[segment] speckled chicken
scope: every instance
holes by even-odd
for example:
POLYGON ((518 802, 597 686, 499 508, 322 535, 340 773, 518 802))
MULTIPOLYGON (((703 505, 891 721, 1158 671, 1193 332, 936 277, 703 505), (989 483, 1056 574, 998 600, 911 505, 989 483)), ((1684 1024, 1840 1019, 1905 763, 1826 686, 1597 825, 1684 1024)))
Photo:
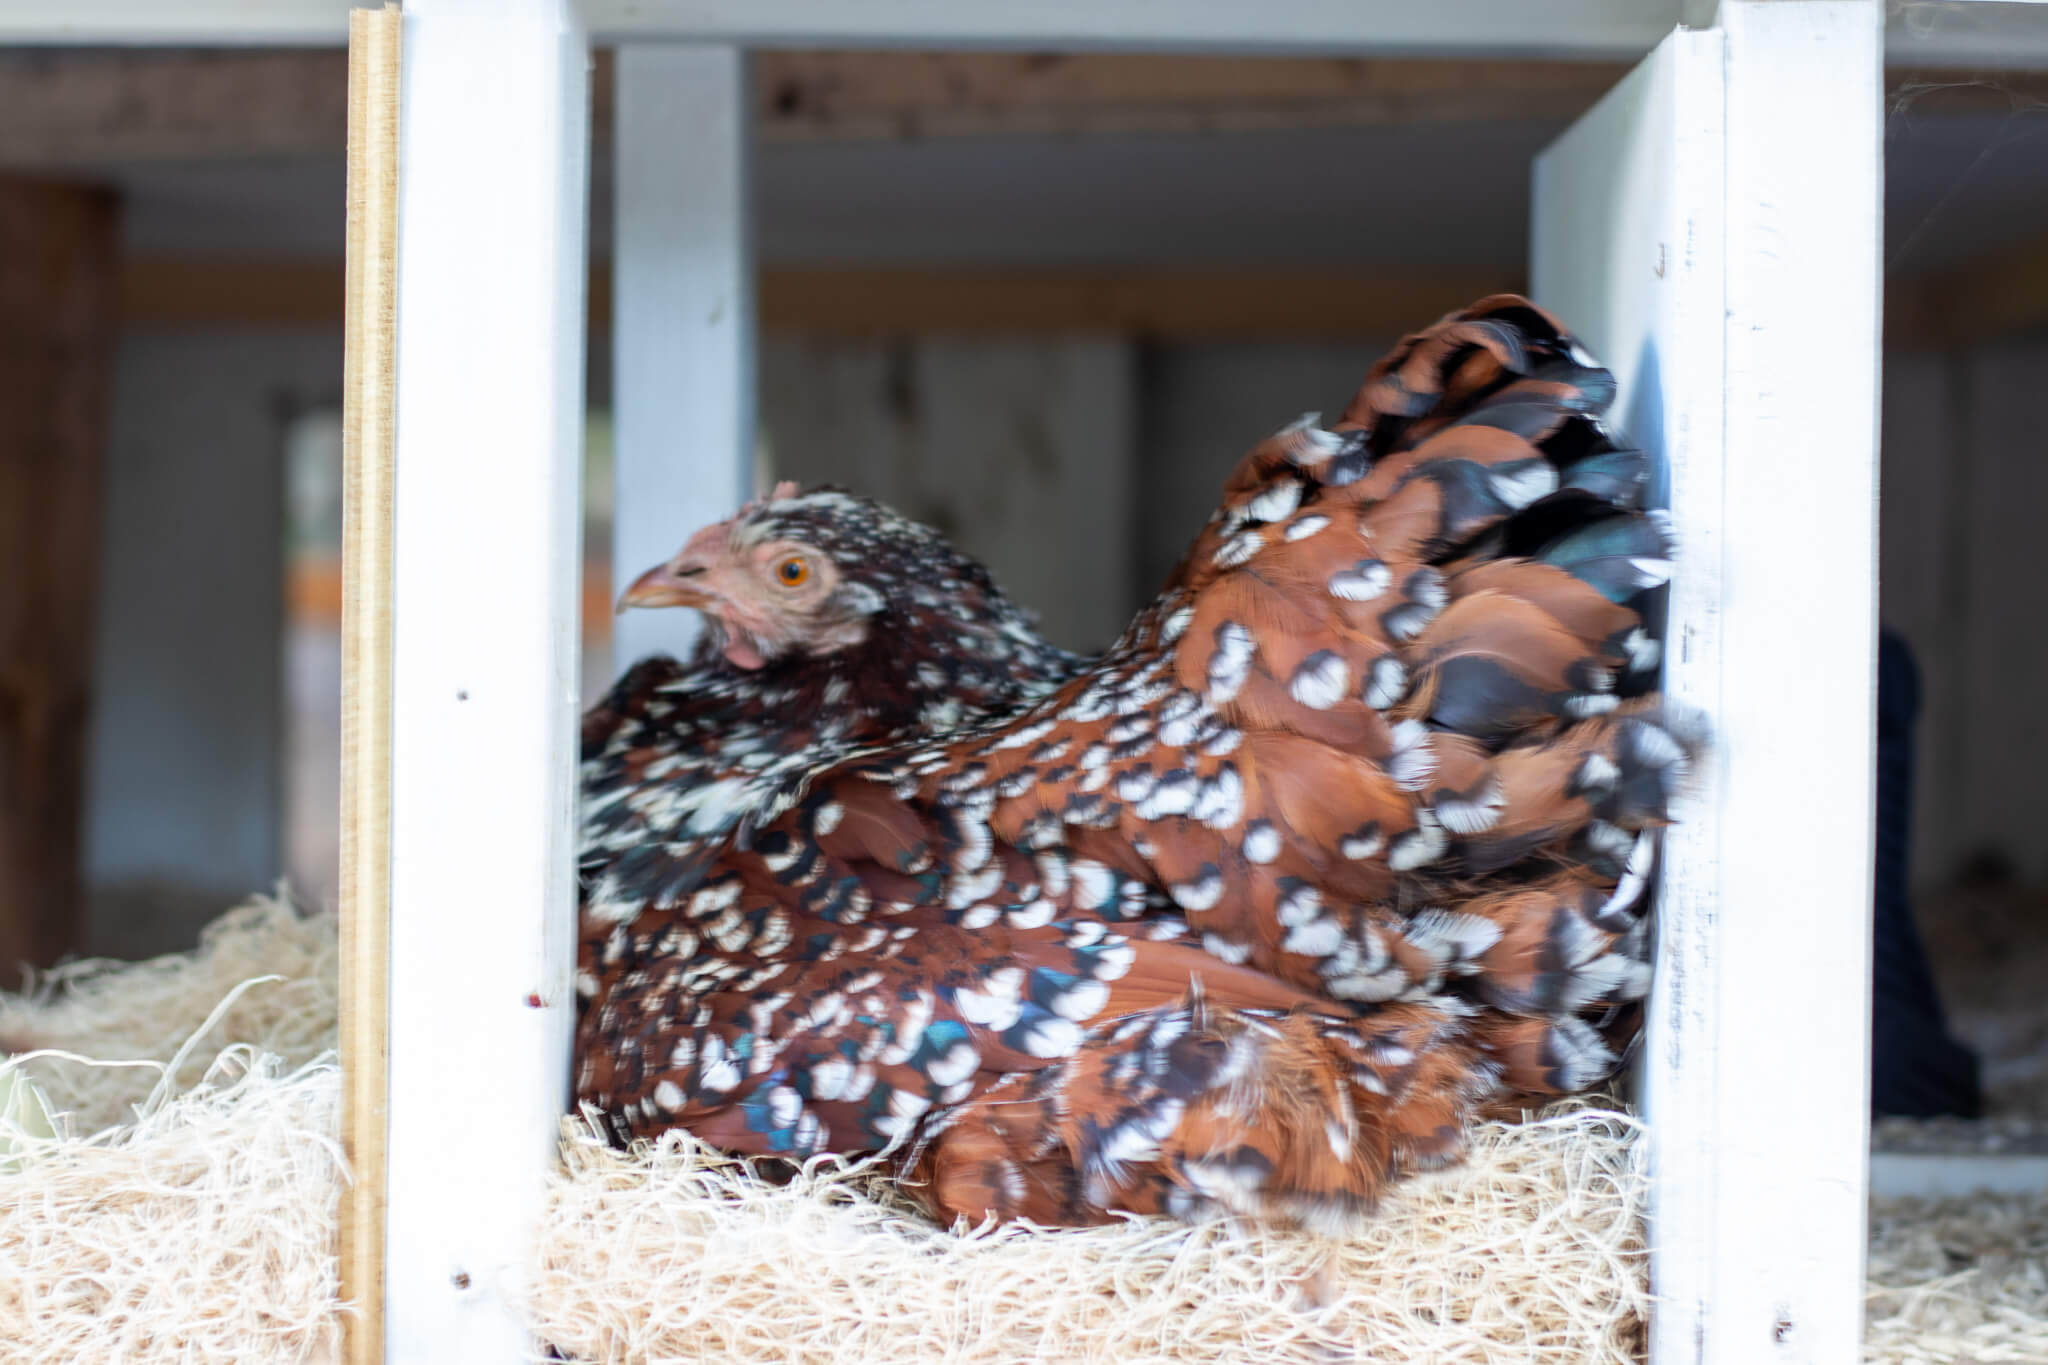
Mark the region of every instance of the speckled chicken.
MULTIPOLYGON (((669 783, 663 755, 617 723, 593 754, 579 1094, 632 1134, 682 1125, 735 1150, 794 1155, 893 1147, 934 1212, 1086 1223, 1125 1209, 1194 1217, 1226 1209, 1335 1229, 1364 1212, 1388 1177, 1455 1157, 1472 1107, 1499 1091, 1571 1091, 1605 1076, 1648 979, 1644 902, 1654 840, 1698 738, 1643 696, 1657 656, 1646 613, 1669 568, 1664 527, 1641 507, 1648 462, 1611 441, 1598 421, 1613 386, 1552 321, 1520 299, 1500 296, 1410 338, 1375 368, 1340 422, 1294 424, 1252 451, 1227 483, 1224 502, 1157 599, 1099 661, 1038 654, 1013 692, 946 714, 920 705, 794 760, 769 725, 718 764, 745 768, 753 745, 762 779, 669 783)), ((772 669, 803 672, 821 698, 845 652, 872 646, 890 612, 888 590, 843 641, 780 626, 774 586, 859 597, 867 566, 811 538, 758 535, 745 517, 702 534, 629 596, 704 606, 720 623, 721 664, 640 714, 679 735, 772 669)))
MULTIPOLYGON (((632 668, 584 719, 584 906, 580 996, 608 1005, 650 983, 647 963, 723 980, 715 936, 736 921, 721 915, 709 942, 670 923, 649 943, 642 911, 695 887, 716 857, 836 757, 915 736, 927 741, 1010 712, 1082 672, 1092 661, 1048 647, 982 569, 925 528, 838 489, 799 493, 783 484, 769 498, 694 536, 676 560, 644 575, 624 596, 625 605, 703 607, 708 628, 689 667, 658 657, 632 668)), ((1430 1010, 1388 1010, 1368 1026, 1325 1014, 1308 995, 1171 942, 1186 926, 1166 914, 1118 934, 1093 917, 973 935, 974 940, 871 947, 866 958, 904 982, 962 979, 920 952, 934 946, 973 958, 999 992, 1015 975, 1074 986, 1072 1012, 1115 978, 1119 1023, 1076 1046, 1068 1070, 1045 1069, 1049 1048, 1071 1041, 1060 1008, 1006 1005, 1022 1047, 978 1118, 1053 1100, 1053 1084, 1079 1076, 1157 1125, 1180 1091, 1202 1091, 1211 1109, 1254 1074, 1277 1078, 1294 1070, 1275 1058, 1321 1057, 1298 1074, 1311 1087, 1292 1100, 1315 1120, 1276 1125, 1279 1136, 1305 1135, 1321 1179, 1369 1193, 1392 1167, 1434 1165, 1449 1155, 1442 1093, 1462 1103, 1480 1090, 1454 1028, 1430 1010), (1413 1121, 1364 1138, 1351 1162, 1332 1165, 1316 1082, 1330 1063, 1382 1073, 1388 1097, 1416 1096, 1413 1112, 1395 1100, 1387 1109, 1413 1121), (1217 1007, 1204 997, 1204 984, 1241 1008, 1217 1007)), ((1144 1166, 1083 1192, 1064 1161, 1004 1182, 975 1152, 1002 1127, 961 1130, 927 1154, 962 1212, 958 1186, 997 1178, 991 1204, 1047 1222, 1093 1222, 1109 1207, 1194 1214, 1214 1202, 1144 1166)), ((860 1112, 838 1135, 857 1147, 901 1142, 913 1096, 866 1079, 856 1048, 812 1059, 796 1078, 809 1099, 842 1099, 860 1112)), ((693 1128, 736 1150, 797 1155, 828 1145, 834 1135, 801 1124, 775 1129, 776 1089, 693 1128)), ((1202 1107, 1169 1126, 1208 1155, 1190 1168, 1225 1173, 1258 1155, 1214 1144, 1202 1107)), ((615 1043, 598 1017, 583 1024, 579 1090, 602 1107, 610 1095, 591 1086, 615 1043)), ((942 1079, 964 1063, 956 1030, 926 1021, 918 1063, 942 1079)), ((1289 1216, 1327 1220, 1370 1196, 1332 1190, 1335 1206, 1305 1203, 1289 1216)), ((760 1038, 739 1037, 727 1062, 736 1067, 766 1053, 760 1038)), ((840 985, 874 994, 883 971, 839 973, 840 985)), ((647 1131, 630 1110, 613 1115, 621 1132, 647 1131)), ((908 1018, 882 1025, 892 1041, 910 1037, 908 1018)), ((708 1041, 715 1083, 723 1034, 708 1041)), ((659 1024, 655 1012, 635 1011, 641 1025, 659 1024)))

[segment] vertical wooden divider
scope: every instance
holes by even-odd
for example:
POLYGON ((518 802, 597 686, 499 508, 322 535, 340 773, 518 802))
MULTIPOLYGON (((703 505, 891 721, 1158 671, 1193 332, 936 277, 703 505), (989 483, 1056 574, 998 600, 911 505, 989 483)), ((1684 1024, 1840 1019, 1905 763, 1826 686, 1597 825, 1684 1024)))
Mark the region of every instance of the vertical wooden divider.
POLYGON ((388 1045, 387 987, 390 895, 391 685, 397 222, 401 13, 394 5, 350 13, 344 443, 342 774, 341 813, 341 1051, 345 1077, 344 1143, 354 1178, 343 1198, 340 1222, 341 1293, 354 1307, 346 1355, 349 1365, 376 1365, 384 1359, 383 1297, 388 1045))

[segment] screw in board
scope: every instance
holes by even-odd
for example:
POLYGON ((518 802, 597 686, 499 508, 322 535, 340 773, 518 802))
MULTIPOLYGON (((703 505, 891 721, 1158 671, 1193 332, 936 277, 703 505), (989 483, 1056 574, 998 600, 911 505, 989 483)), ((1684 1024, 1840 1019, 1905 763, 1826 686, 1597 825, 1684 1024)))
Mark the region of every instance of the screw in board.
POLYGON ((465 1271, 457 1270, 451 1277, 451 1281, 455 1288, 466 1291, 471 1285, 471 1276, 465 1271))

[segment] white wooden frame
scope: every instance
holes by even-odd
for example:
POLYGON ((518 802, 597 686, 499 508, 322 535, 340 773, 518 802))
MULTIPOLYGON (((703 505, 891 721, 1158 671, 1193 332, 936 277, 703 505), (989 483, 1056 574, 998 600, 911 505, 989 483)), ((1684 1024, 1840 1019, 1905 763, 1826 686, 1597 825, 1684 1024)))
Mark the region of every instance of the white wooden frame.
POLYGON ((567 1097, 573 1011, 574 795, 581 509, 588 45, 572 0, 409 0, 404 13, 400 156, 389 994, 388 1190, 384 1242, 385 1355, 394 1362, 507 1362, 530 1349, 513 1306, 567 1097))
MULTIPOLYGON (((613 410, 616 458, 612 558, 615 583, 621 585, 674 553, 693 529, 723 519, 750 494, 755 432, 754 278, 748 189, 750 127, 746 55, 734 47, 650 42, 621 49, 616 74, 613 410)), ((681 655, 695 633, 694 613, 642 611, 616 617, 612 645, 618 670, 656 651, 681 655)))
POLYGON ((1718 792, 1701 832, 1718 831, 1716 989, 1689 1033, 1711 1045, 1711 1077, 1680 1066, 1679 1083, 1712 1090, 1709 1206, 1690 1182, 1662 1182, 1688 1203, 1683 1225, 1665 1198, 1665 1237, 1682 1246, 1695 1229, 1711 1247, 1711 1279, 1693 1287, 1711 1361, 1854 1359, 1861 1333, 1868 1146, 1869 988, 1875 785, 1878 439, 1882 269, 1880 234, 1834 232, 1843 219, 1882 222, 1882 6, 1870 0, 1726 0, 1725 418, 1719 603, 1718 792), (1794 722, 1785 715, 1787 680, 1817 704, 1794 722), (1818 585, 1826 584, 1826 610, 1814 611, 1818 585), (1830 343, 1812 345, 1821 318, 1830 343))
MULTIPOLYGON (((388 1358, 396 1362, 511 1360, 525 1347, 504 1294, 539 1193, 568 1069, 571 833, 586 58, 589 39, 726 44, 1635 56, 1707 8, 1693 0, 1264 0, 1051 0, 1028 6, 933 0, 589 0, 410 0, 405 19, 392 777, 388 1358)), ((1715 843, 1723 858, 1719 929, 1682 952, 1712 964, 1711 988, 1680 1003, 1653 1043, 1688 1057, 1668 1078, 1700 1105, 1698 1140, 1659 1146, 1660 1180, 1686 1200, 1660 1205, 1663 1266, 1687 1235, 1684 1301, 1667 1300, 1655 1341, 1658 1362, 1854 1359, 1864 1160, 1844 1137, 1862 1124, 1862 1014, 1841 1015, 1867 931, 1868 841, 1871 460, 1826 454, 1841 422, 1860 435, 1875 415, 1875 329, 1852 317, 1853 344, 1813 372, 1810 336, 1769 322, 1861 271, 1876 309, 1876 262, 1809 250, 1828 193, 1874 213, 1859 111, 1841 132, 1841 166, 1789 158, 1784 129, 1875 100, 1876 32, 1843 68, 1801 64, 1801 23, 1855 25, 1877 0, 1727 0, 1725 22, 1724 346, 1727 513, 1694 533, 1720 538, 1719 578, 1688 579, 1728 661, 1762 657, 1779 629, 1815 631, 1812 658, 1840 648, 1825 678, 1796 680, 1817 705, 1802 749, 1834 782, 1807 846, 1778 847, 1784 803, 1806 790, 1753 724, 1794 680, 1724 667, 1718 680, 1725 744, 1709 818, 1683 837, 1715 843), (1826 613, 1750 589, 1760 566, 1822 520, 1842 528, 1788 567, 1830 585, 1826 613), (1819 1029, 1819 1059, 1788 1048, 1787 1022, 1819 1029), (1763 449, 1807 454, 1806 468, 1762 470, 1763 449), (1734 514, 1741 489, 1777 499, 1734 514)), ((626 175, 620 272, 667 303, 622 314, 617 336, 624 401, 647 403, 619 449, 623 465, 647 458, 649 422, 679 421, 664 443, 699 454, 723 482, 743 460, 747 399, 688 410, 659 407, 640 377, 692 365, 743 385, 752 341, 743 289, 730 324, 681 340, 662 311, 743 270, 743 148, 723 132, 652 150, 630 121, 666 97, 642 83, 669 60, 740 70, 732 50, 628 57, 626 175), (699 256, 655 259, 664 214, 691 214, 670 224, 699 256)), ((67 0, 0 0, 0 43, 334 44, 345 36, 347 0, 67 0)), ((1894 58, 2048 66, 2048 28, 2013 4, 1947 0, 1969 32, 1891 24, 1894 58)), ((644 524, 687 525, 680 502, 644 524)))
MULTIPOLYGON (((589 0, 582 10, 593 43, 676 41, 752 46, 998 48, 1045 50, 1144 50, 1254 54, 1444 55, 1630 59, 1641 56, 1678 24, 1703 25, 1715 0, 1332 0, 1123 0, 1035 0, 1029 4, 942 0, 589 0)), ((347 40, 347 0, 0 0, 0 44, 290 46, 334 46, 347 40)), ((2048 69, 2048 24, 2029 10, 2048 0, 1911 0, 1888 7, 1887 56, 1897 64, 1995 69, 2048 69)))
POLYGON ((1623 423, 1668 457, 1680 550, 1667 633, 1666 694, 1713 717, 1717 742, 1697 792, 1667 842, 1655 994, 1639 1072, 1652 1141, 1656 1361, 1853 1360, 1860 1335, 1868 1141, 1869 944, 1872 878, 1882 95, 1879 7, 1870 0, 1723 0, 1715 29, 1678 33, 1537 163, 1533 292, 1563 313, 1617 372, 1623 423), (1826 704, 1788 716, 1786 682, 1826 704), (1801 583, 1828 583, 1825 613, 1801 583), (1827 345, 1813 348, 1816 318, 1826 318, 1827 345))

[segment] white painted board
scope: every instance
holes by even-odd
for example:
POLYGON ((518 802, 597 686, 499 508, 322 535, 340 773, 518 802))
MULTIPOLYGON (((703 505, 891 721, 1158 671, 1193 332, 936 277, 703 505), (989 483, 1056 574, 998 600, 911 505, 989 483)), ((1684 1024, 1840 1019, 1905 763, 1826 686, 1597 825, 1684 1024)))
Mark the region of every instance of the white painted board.
MULTIPOLYGON (((1677 32, 1535 162, 1530 285, 1536 301, 1557 313, 1614 373, 1619 387, 1613 413, 1628 437, 1661 456, 1680 545, 1667 622, 1666 692, 1717 717, 1721 709, 1719 635, 1721 527, 1725 111, 1722 85, 1724 34, 1709 30, 1677 32)), ((1703 1332, 1714 1248, 1677 1234, 1711 1221, 1716 1170, 1711 1126, 1717 1095, 1710 1072, 1717 1008, 1717 837, 1710 788, 1680 811, 1680 825, 1666 837, 1655 980, 1645 1037, 1635 1076, 1638 1101, 1652 1118, 1655 1242, 1652 1263, 1658 1365, 1684 1359, 1682 1341, 1703 1332)))
MULTIPOLYGON (((1678 22, 1700 23, 1713 14, 1714 0, 1436 0, 1270 0, 1254 6, 1235 0, 1044 0, 1028 5, 931 0, 590 0, 586 19, 594 42, 666 40, 782 47, 901 47, 935 49, 1181 51, 1208 53, 1395 55, 1627 60, 1643 54, 1678 22)), ((347 37, 347 0, 0 0, 0 44, 212 46, 340 46, 347 37)), ((2048 0, 1905 0, 1892 6, 1886 54, 1896 66, 2048 69, 2048 0)))
POLYGON ((573 803, 583 370, 588 48, 571 0, 408 0, 404 13, 399 248, 391 847, 389 1189, 386 1235, 387 1358, 391 1365, 457 1365, 525 1359, 531 1348, 512 1305, 528 1257, 567 1094, 573 1001, 573 803))
MULTIPOLYGON (((643 43, 621 47, 617 62, 613 392, 616 489, 612 553, 614 597, 640 573, 675 554, 693 530, 728 517, 751 495, 756 416, 752 235, 749 207, 749 108, 746 56, 736 48, 643 43)), ((699 621, 694 611, 624 612, 613 625, 613 661, 618 671, 653 653, 684 654, 699 621)))
POLYGON ((1958 1199, 1980 1194, 2031 1196, 2048 1195, 2048 1155, 2029 1153, 1996 1154, 1893 1152, 1877 1151, 1871 1155, 1869 1179, 1873 1198, 1958 1199))
POLYGON ((1721 1197, 1714 1208, 1716 1360, 1854 1361, 1861 1332, 1868 1148, 1869 974, 1874 839, 1876 567, 1880 355, 1884 5, 1874 0, 1726 0, 1726 401, 1723 514, 1721 838, 1717 1114, 1721 1197), (1776 1352, 1756 1354, 1774 1317, 1776 1352))
POLYGON ((1653 1360, 1668 1362, 1851 1362, 1860 1336, 1868 1082, 1868 980, 1874 744, 1876 414, 1878 369, 1881 15, 1875 0, 1725 0, 1716 29, 1678 32, 1536 163, 1532 287, 1618 373, 1622 423, 1669 460, 1669 496, 1680 544, 1666 659, 1666 692, 1712 717, 1717 744, 1667 846, 1657 980, 1639 1078, 1653 1138, 1653 1360))
MULTIPOLYGON (((1236 0, 1035 0, 1027 5, 935 0, 590 0, 588 28, 601 43, 658 39, 791 46, 1009 47, 1023 49, 1178 49, 1202 51, 1482 52, 1496 54, 1633 56, 1647 49, 1678 15, 1679 0, 1547 0, 1541 7, 1514 0, 1273 0, 1253 7, 1236 0)), ((53 43, 338 44, 346 38, 346 0, 66 0, 0 0, 0 40, 53 43)))
POLYGON ((1547 0, 1542 6, 1511 0, 1272 0, 1253 6, 1238 0, 1036 0, 1029 4, 962 3, 958 0, 593 0, 592 27, 623 38, 685 36, 757 46, 898 46, 943 49, 1043 46, 1060 50, 1134 49, 1281 53, 1479 53, 1539 56, 1635 56, 1677 21, 1680 0, 1547 0))

